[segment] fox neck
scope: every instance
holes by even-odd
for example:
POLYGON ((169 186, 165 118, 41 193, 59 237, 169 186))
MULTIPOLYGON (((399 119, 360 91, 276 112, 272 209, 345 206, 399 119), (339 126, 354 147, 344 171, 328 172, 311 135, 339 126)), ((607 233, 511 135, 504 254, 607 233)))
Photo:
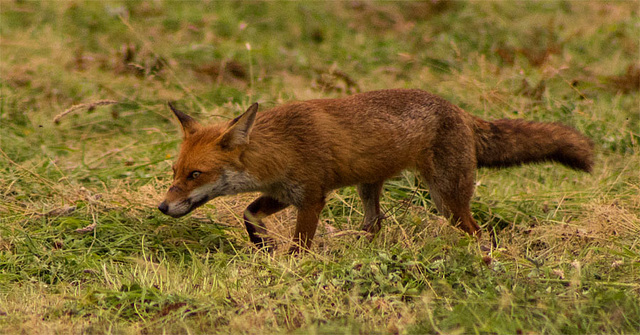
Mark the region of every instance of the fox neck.
POLYGON ((241 193, 259 191, 261 188, 259 181, 251 174, 246 170, 241 170, 225 169, 214 187, 215 191, 212 193, 220 193, 213 196, 230 195, 241 193))
MULTIPOLYGON (((290 151, 286 145, 282 145, 260 138, 261 139, 248 144, 247 149, 240 158, 246 174, 250 176, 252 189, 245 191, 248 192, 257 191, 274 198, 284 203, 295 205, 299 205, 302 201, 304 193, 304 188, 299 182, 291 179, 291 164, 286 158, 282 160, 282 154, 290 151), (258 143, 263 145, 256 145, 258 143)), ((265 134, 263 133, 255 137, 265 134)))

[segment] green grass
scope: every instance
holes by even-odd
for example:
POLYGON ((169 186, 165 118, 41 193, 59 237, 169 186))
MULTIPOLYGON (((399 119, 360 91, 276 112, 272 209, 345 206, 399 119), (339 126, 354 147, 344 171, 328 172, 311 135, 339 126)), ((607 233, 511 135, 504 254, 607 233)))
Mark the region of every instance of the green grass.
POLYGON ((635 2, 297 2, 63 2, 2 1, 0 11, 0 333, 320 333, 639 333, 640 327, 640 120, 639 8, 635 2), (176 100, 200 120, 223 120, 238 114, 256 100, 267 108, 290 100, 330 97, 383 88, 420 88, 441 95, 483 119, 512 118, 564 122, 587 134, 596 143, 596 169, 589 176, 552 164, 479 171, 472 211, 486 231, 495 230, 498 247, 486 252, 490 233, 478 241, 462 234, 435 213, 428 191, 408 172, 386 183, 382 205, 388 216, 381 234, 371 243, 357 237, 363 210, 353 187, 331 194, 311 253, 294 257, 283 254, 293 226, 294 213, 288 210, 267 221, 271 233, 283 246, 273 255, 253 250, 238 216, 255 195, 218 198, 186 218, 172 219, 154 209, 171 181, 171 167, 182 135, 165 102, 176 100), (55 117, 74 105, 107 99, 119 101, 116 105, 76 109, 53 123, 55 117))

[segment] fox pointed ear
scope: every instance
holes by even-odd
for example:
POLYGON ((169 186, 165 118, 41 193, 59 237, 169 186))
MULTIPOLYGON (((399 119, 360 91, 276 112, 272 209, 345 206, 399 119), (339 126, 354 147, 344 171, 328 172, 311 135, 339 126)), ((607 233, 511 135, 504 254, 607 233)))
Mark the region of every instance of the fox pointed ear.
POLYGON ((221 136, 219 144, 224 150, 231 150, 241 145, 247 144, 249 141, 249 136, 255 120, 258 109, 258 103, 254 103, 248 108, 246 112, 231 121, 229 126, 221 136))
POLYGON ((182 112, 175 108, 171 102, 167 104, 178 119, 182 126, 184 135, 185 137, 191 135, 196 132, 200 125, 197 121, 190 116, 182 112))

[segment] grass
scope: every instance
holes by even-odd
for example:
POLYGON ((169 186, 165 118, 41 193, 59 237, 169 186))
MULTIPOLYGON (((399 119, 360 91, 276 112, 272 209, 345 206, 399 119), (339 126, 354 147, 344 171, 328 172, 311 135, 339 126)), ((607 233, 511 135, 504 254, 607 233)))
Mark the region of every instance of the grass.
MULTIPOLYGON (((640 140, 638 6, 633 2, 284 2, 55 2, 3 1, 0 5, 0 332, 13 333, 377 333, 640 333, 640 140), (388 218, 380 236, 370 244, 357 236, 363 209, 353 188, 340 189, 330 196, 312 252, 297 257, 253 251, 238 215, 256 195, 242 195, 217 199, 184 219, 164 217, 155 208, 171 181, 171 167, 180 139, 179 128, 165 104, 174 99, 201 120, 222 120, 238 114, 256 100, 266 107, 297 99, 344 96, 351 93, 392 87, 425 88, 488 120, 506 117, 566 123, 587 134, 596 143, 597 161, 593 174, 581 174, 553 164, 478 171, 473 213, 486 230, 495 230, 497 247, 486 253, 489 237, 477 241, 462 234, 436 214, 427 190, 408 172, 386 183, 382 203, 388 218), (99 105, 100 100, 118 101, 113 105, 99 105)), ((267 221, 272 235, 285 245, 291 233, 294 212, 285 211, 267 221)))

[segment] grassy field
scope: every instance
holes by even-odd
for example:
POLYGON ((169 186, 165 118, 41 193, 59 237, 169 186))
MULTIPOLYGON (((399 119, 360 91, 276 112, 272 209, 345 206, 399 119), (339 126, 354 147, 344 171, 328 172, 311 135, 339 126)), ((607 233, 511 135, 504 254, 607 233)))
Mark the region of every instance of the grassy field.
MULTIPOLYGON (((379 2, 359 1, 341 2, 31 1, 0 1, 0 333, 46 334, 91 333, 144 334, 167 333, 452 333, 639 333, 640 324, 640 12, 637 2, 379 2), (239 216, 256 194, 219 198, 186 217, 172 220, 155 209, 171 181, 171 168, 181 137, 179 127, 165 104, 172 99, 202 121, 224 120, 240 113, 256 100, 265 108, 293 100, 340 96, 381 88, 420 88, 438 94, 485 119, 512 118, 563 122, 587 134, 596 145, 596 167, 592 174, 579 173, 553 163, 498 170, 479 170, 472 210, 485 231, 495 230, 497 247, 488 252, 489 234, 477 241, 459 232, 437 215, 426 188, 408 171, 387 183, 382 203, 388 218, 380 235, 371 243, 357 237, 363 210, 353 187, 331 193, 312 252, 295 257, 285 255, 283 246, 273 255, 253 250, 239 216)), ((293 229, 293 211, 286 211, 268 220, 269 232, 285 246, 293 229)))

